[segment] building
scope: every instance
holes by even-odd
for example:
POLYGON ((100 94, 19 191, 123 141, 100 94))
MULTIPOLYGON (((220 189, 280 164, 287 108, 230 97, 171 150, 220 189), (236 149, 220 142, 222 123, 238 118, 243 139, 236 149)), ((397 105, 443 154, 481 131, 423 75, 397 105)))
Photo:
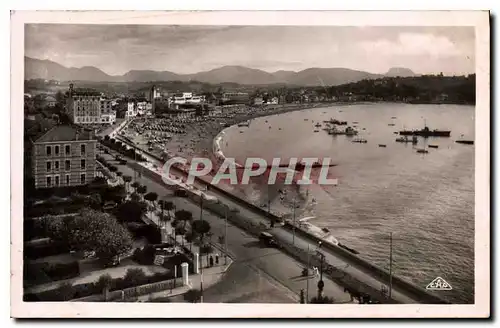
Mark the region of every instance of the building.
POLYGON ((112 100, 102 97, 101 93, 92 89, 74 89, 72 84, 70 84, 68 95, 66 102, 66 111, 72 123, 79 124, 113 124, 116 120, 116 113, 112 108, 112 100))
POLYGON ((105 98, 101 98, 100 101, 100 123, 109 124, 114 124, 116 121, 116 113, 117 112, 112 109, 112 100, 105 98))
POLYGON ((43 107, 48 107, 52 108, 56 106, 57 102, 57 101, 54 97, 49 95, 50 96, 46 96, 43 100, 43 107))
POLYGON ((73 125, 56 125, 38 138, 33 143, 31 158, 33 180, 36 188, 44 188, 78 186, 88 184, 95 178, 96 166, 96 140, 92 132, 73 125))
POLYGON ((250 103, 250 98, 248 93, 238 92, 228 92, 222 94, 222 104, 246 104, 250 103))
POLYGON ((66 111, 72 123, 79 124, 97 124, 101 122, 101 94, 95 90, 89 89, 74 89, 71 83, 70 86, 66 103, 66 111))
POLYGON ((135 103, 131 101, 127 103, 127 110, 125 116, 125 118, 131 118, 136 117, 138 113, 137 112, 137 107, 135 103))
POLYGON ((254 100, 254 105, 262 105, 264 102, 263 98, 261 97, 255 97, 254 100))

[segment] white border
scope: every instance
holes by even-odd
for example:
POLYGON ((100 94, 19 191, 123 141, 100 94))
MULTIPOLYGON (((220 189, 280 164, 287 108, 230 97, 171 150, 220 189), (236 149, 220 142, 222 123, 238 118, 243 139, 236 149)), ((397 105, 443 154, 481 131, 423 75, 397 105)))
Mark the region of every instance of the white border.
POLYGON ((15 317, 142 317, 284 317, 390 317, 394 318, 415 317, 489 317, 490 298, 489 293, 490 286, 489 265, 490 247, 489 185, 490 133, 490 110, 489 17, 487 12, 455 12, 445 11, 423 12, 346 12, 291 11, 285 12, 152 12, 16 12, 11 15, 11 165, 11 218, 11 315, 15 317), (474 305, 366 305, 313 305, 195 304, 157 304, 119 303, 22 303, 22 296, 22 191, 22 174, 23 138, 22 125, 23 119, 22 102, 24 72, 24 23, 119 24, 237 25, 276 25, 399 26, 476 26, 476 92, 475 199, 475 291, 476 301, 474 305))

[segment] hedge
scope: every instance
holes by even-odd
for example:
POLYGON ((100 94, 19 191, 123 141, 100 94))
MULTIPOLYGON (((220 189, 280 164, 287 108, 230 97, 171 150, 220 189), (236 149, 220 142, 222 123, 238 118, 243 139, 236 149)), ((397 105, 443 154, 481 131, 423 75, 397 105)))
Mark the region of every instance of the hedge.
POLYGON ((48 263, 30 264, 24 263, 24 275, 23 279, 30 283, 32 282, 37 284, 60 280, 69 279, 76 277, 80 274, 78 261, 74 261, 69 263, 58 263, 52 264, 48 263))
MULTIPOLYGON (((98 287, 96 283, 87 283, 83 284, 73 285, 68 292, 68 286, 60 286, 59 288, 38 293, 25 294, 23 300, 27 302, 46 301, 68 301, 67 295, 69 291, 71 295, 70 299, 76 299, 102 293, 102 290, 98 287)), ((112 279, 110 291, 121 290, 137 286, 145 285, 172 279, 174 278, 173 272, 161 273, 157 273, 151 276, 147 276, 139 281, 136 281, 134 286, 134 282, 126 281, 122 278, 112 279)), ((164 286, 153 286, 142 292, 152 293, 164 289, 164 286)))
POLYGON ((25 245, 24 250, 24 256, 28 258, 33 260, 50 256, 52 256, 70 252, 70 248, 67 244, 60 242, 52 242, 48 244, 36 245, 25 245))

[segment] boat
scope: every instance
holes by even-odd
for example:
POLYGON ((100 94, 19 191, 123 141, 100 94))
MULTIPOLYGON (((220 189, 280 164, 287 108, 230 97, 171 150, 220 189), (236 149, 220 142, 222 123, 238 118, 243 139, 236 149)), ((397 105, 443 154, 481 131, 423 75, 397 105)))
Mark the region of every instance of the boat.
POLYGON ((359 122, 355 121, 351 122, 354 124, 359 124, 359 122))
POLYGON ((304 121, 308 121, 309 119, 308 118, 304 118, 304 121))
POLYGON ((410 135, 426 137, 450 137, 451 131, 443 130, 436 130, 438 129, 430 130, 426 125, 423 129, 419 130, 404 130, 399 132, 400 135, 406 136, 410 135))
POLYGON ((367 143, 367 140, 365 139, 359 138, 355 138, 357 139, 353 139, 352 142, 355 143, 367 143))
POLYGON ((392 116, 391 119, 396 119, 397 117, 396 116, 392 116))
POLYGON ((410 139, 406 136, 402 137, 396 138, 396 142, 408 143, 417 144, 418 142, 417 136, 413 136, 412 139, 410 139))
POLYGON ((399 132, 395 131, 394 130, 393 134, 399 134, 399 132))
POLYGON ((314 132, 316 133, 320 131, 321 130, 315 129, 314 132))
POLYGON ((417 149, 418 150, 415 152, 419 153, 424 153, 425 154, 429 152, 425 149, 417 149))
POLYGON ((434 149, 438 148, 438 145, 428 145, 429 148, 434 148, 434 149))
POLYGON ((461 144, 473 145, 474 143, 474 141, 472 140, 464 140, 460 139, 462 140, 457 140, 454 142, 461 144))
POLYGON ((348 122, 346 121, 341 121, 331 118, 330 120, 324 121, 322 122, 335 125, 347 125, 348 122))
POLYGON ((389 123, 388 126, 395 126, 395 124, 393 123, 389 123))
POLYGON ((379 144, 378 146, 382 148, 385 148, 387 146, 384 144, 379 144))
POLYGON ((313 126, 317 127, 321 127, 321 125, 322 124, 318 123, 313 126))

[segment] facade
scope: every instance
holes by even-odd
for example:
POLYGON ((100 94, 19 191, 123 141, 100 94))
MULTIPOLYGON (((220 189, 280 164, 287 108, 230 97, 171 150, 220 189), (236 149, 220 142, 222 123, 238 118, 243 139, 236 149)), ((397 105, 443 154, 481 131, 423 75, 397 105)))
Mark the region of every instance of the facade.
POLYGON ((74 89, 71 83, 66 102, 66 111, 71 120, 72 123, 79 124, 113 124, 116 120, 116 113, 112 108, 112 100, 102 97, 100 92, 90 89, 74 89))
POLYGON ((32 168, 32 174, 36 189, 45 188, 78 186, 88 184, 95 178, 96 170, 96 145, 97 141, 94 137, 92 131, 85 130, 72 125, 56 125, 40 137, 33 142, 31 158, 32 168))
POLYGON ((125 117, 127 118, 131 118, 136 117, 138 113, 137 112, 137 107, 135 103, 133 102, 128 102, 127 107, 127 109, 125 117))
POLYGON ((57 102, 57 100, 52 96, 46 96, 44 100, 43 101, 44 106, 52 108, 56 106, 57 102))
POLYGON ((169 100, 169 106, 182 105, 194 105, 201 104, 205 103, 205 96, 203 95, 194 95, 193 93, 189 92, 183 92, 185 93, 181 93, 173 95, 169 100))
POLYGON ((66 111, 71 120, 72 123, 79 124, 97 124, 101 122, 101 94, 95 90, 83 89, 74 89, 71 83, 66 104, 66 111))
POLYGON ((238 92, 230 92, 226 93, 223 93, 222 98, 222 103, 225 104, 247 104, 250 102, 250 98, 248 93, 238 92))
POLYGON ((261 97, 255 97, 254 100, 254 105, 262 105, 264 102, 263 98, 261 97))

